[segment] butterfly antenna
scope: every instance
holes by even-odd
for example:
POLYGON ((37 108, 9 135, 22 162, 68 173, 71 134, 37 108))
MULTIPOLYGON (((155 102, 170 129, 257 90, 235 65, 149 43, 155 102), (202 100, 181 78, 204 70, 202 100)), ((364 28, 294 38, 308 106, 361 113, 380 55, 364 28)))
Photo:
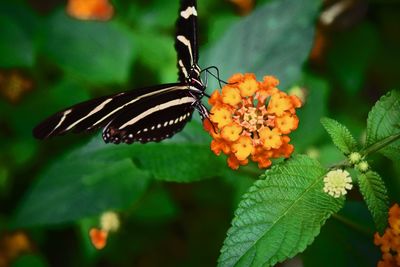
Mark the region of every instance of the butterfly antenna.
MULTIPOLYGON (((207 74, 209 74, 218 80, 220 88, 222 88, 222 83, 224 84, 228 84, 227 82, 220 79, 219 69, 215 66, 210 66, 206 68, 201 71, 204 72, 207 74), (209 70, 214 69, 216 72, 216 74, 215 74, 209 70)), ((206 76, 207 78, 207 75, 206 76)))

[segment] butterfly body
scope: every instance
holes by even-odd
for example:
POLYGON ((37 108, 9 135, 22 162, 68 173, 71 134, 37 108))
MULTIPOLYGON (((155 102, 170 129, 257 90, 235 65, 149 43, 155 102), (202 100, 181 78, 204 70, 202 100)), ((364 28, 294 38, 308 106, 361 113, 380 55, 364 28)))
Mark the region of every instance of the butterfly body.
POLYGON ((195 109, 199 111, 202 119, 208 117, 208 111, 200 100, 204 96, 205 86, 200 78, 201 70, 198 64, 197 23, 197 17, 196 0, 182 0, 176 25, 177 29, 175 43, 175 47, 178 57, 178 70, 179 82, 175 83, 158 85, 151 87, 119 93, 90 100, 70 107, 51 116, 38 125, 33 131, 34 136, 39 139, 45 139, 70 132, 80 133, 103 128, 102 136, 105 142, 114 144, 139 142, 144 143, 152 141, 157 142, 170 137, 182 130, 186 123, 190 120, 195 109))

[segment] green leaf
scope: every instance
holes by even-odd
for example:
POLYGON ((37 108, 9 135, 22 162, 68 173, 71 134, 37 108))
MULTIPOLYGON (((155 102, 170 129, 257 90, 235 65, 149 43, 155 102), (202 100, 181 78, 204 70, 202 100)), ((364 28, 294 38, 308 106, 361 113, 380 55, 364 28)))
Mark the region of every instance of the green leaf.
MULTIPOLYGON (((155 179, 164 181, 175 182, 192 182, 215 177, 220 176, 227 167, 224 157, 217 157, 211 152, 207 134, 202 128, 201 124, 195 121, 193 121, 186 125, 184 131, 175 135, 173 138, 160 143, 135 144, 125 147, 123 151, 121 148, 109 147, 106 149, 113 159, 117 153, 121 153, 121 157, 130 157, 140 169, 146 170, 152 174, 155 179), (209 165, 210 168, 204 167, 209 165)), ((100 137, 96 140, 97 146, 104 146, 100 137)))
MULTIPOLYGON (((386 138, 396 135, 400 135, 400 91, 394 90, 384 96, 377 102, 368 115, 367 126, 367 130, 366 145, 370 146, 386 138)), ((398 140, 378 151, 379 152, 396 162, 400 161, 400 140, 398 140)))
POLYGON ((211 151, 209 145, 204 144, 200 145, 185 143, 180 144, 176 143, 161 143, 159 144, 147 144, 144 146, 135 146, 132 150, 135 161, 140 168, 148 170, 153 174, 156 179, 165 181, 184 182, 191 182, 213 177, 215 177, 219 172, 221 166, 220 161, 211 151), (205 167, 209 165, 212 169, 205 167))
MULTIPOLYGON (((275 75, 280 79, 282 88, 284 88, 295 83, 300 76, 302 65, 308 56, 313 42, 314 24, 320 2, 316 0, 276 0, 267 3, 253 12, 252 14, 244 18, 230 28, 220 39, 216 44, 203 54, 205 60, 200 64, 203 66, 210 66, 214 65, 220 67, 220 71, 221 77, 226 78, 238 72, 253 72, 259 77, 266 75, 275 75)), ((209 88, 214 88, 218 85, 210 84, 209 88)))
POLYGON ((277 263, 294 256, 305 249, 319 233, 321 227, 329 217, 343 206, 344 198, 336 199, 323 192, 323 178, 327 171, 316 161, 306 156, 299 155, 266 171, 266 179, 257 181, 244 196, 237 210, 223 246, 219 260, 219 266, 272 266, 277 263))
POLYGON ((178 213, 179 209, 172 198, 167 191, 161 186, 157 186, 148 191, 148 192, 143 198, 139 205, 134 211, 132 216, 135 222, 156 223, 164 223, 170 221, 175 218, 178 213))
POLYGON ((33 254, 26 254, 19 257, 12 263, 11 267, 27 267, 25 266, 34 267, 45 267, 49 266, 47 263, 41 256, 33 254))
POLYGON ((349 154, 355 150, 357 146, 357 142, 356 141, 350 132, 346 127, 335 120, 328 118, 322 118, 321 123, 324 127, 330 136, 334 144, 345 154, 349 154))
POLYGON ((132 34, 121 24, 114 22, 78 21, 67 16, 64 11, 59 11, 47 21, 47 26, 44 31, 44 43, 42 53, 46 55, 64 70, 72 73, 87 81, 95 83, 124 83, 128 80, 130 67, 134 56, 134 44, 132 34))
POLYGON ((6 68, 19 67, 32 67, 34 63, 35 58, 34 47, 32 41, 24 30, 24 28, 21 28, 12 18, 4 17, 0 17, 0 35, 7 38, 0 38, 0 67, 6 68))
POLYGON ((378 49, 380 35, 374 24, 362 23, 355 27, 349 28, 347 31, 335 32, 335 40, 332 45, 327 56, 327 66, 331 73, 332 78, 336 79, 338 84, 348 93, 351 95, 355 95, 358 91, 362 89, 366 79, 367 72, 376 56, 378 49), (364 40, 370 40, 367 42, 364 40))
POLYGON ((138 57, 141 63, 147 68, 152 71, 159 76, 159 81, 167 83, 176 80, 177 76, 177 71, 176 64, 174 64, 176 60, 176 53, 173 48, 174 44, 173 40, 170 35, 165 35, 160 33, 144 32, 146 33, 135 34, 135 38, 139 53, 138 57))
POLYGON ((52 165, 41 177, 31 190, 20 206, 14 221, 14 226, 21 227, 69 222, 86 217, 98 214, 106 210, 113 209, 120 209, 125 208, 131 205, 143 195, 147 187, 148 181, 148 173, 140 170, 135 167, 131 160, 124 158, 117 158, 113 162, 102 160, 96 155, 96 151, 78 151, 82 153, 71 153, 66 157, 52 165))
POLYGON ((359 182, 360 190, 372 215, 378 231, 382 233, 386 227, 387 223, 388 211, 389 207, 388 204, 389 202, 388 197, 387 190, 383 181, 377 172, 370 171, 364 174, 360 174, 358 177, 359 182))
POLYGON ((0 67, 6 68, 23 67, 34 67, 36 56, 37 31, 39 27, 39 20, 30 8, 20 1, 1 1, 0 6, 0 36, 5 37, 0 39, 0 67))

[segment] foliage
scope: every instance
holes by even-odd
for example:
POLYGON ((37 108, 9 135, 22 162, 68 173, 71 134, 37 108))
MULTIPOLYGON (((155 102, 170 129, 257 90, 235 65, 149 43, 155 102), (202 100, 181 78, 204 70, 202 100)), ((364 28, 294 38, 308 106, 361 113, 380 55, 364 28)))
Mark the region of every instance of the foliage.
POLYGON ((327 171, 317 161, 305 156, 296 156, 291 159, 266 171, 263 179, 256 181, 243 198, 239 205, 223 246, 219 260, 219 266, 271 266, 304 250, 319 232, 321 226, 331 215, 339 210, 343 204, 343 198, 336 200, 323 192, 323 178, 327 171))
POLYGON ((333 142, 337 147, 340 150, 345 154, 347 155, 349 154, 356 149, 357 145, 356 141, 347 128, 336 121, 332 119, 326 118, 322 118, 321 121, 322 124, 331 137, 333 142))
MULTIPOLYGON (((198 1, 200 40, 200 64, 203 68, 214 65, 219 68, 221 80, 237 72, 254 72, 260 80, 265 75, 275 75, 289 94, 294 91, 306 100, 298 115, 300 124, 297 131, 289 136, 296 152, 290 159, 274 161, 271 168, 264 171, 251 164, 234 171, 229 169, 224 158, 215 156, 210 150, 210 138, 203 128, 197 115, 182 132, 160 143, 121 145, 104 144, 99 134, 69 135, 41 142, 31 136, 32 128, 42 119, 58 110, 92 97, 160 83, 176 82, 176 59, 173 36, 178 0, 166 5, 164 1, 112 1, 116 12, 112 20, 106 22, 77 20, 66 15, 64 6, 59 2, 22 1, 0 3, 0 228, 0 261, 18 266, 174 266, 270 266, 295 257, 301 259, 303 266, 375 266, 379 259, 378 249, 373 247, 373 234, 386 228, 389 204, 400 201, 400 169, 396 164, 400 159, 400 77, 397 65, 400 60, 398 28, 400 24, 398 12, 387 9, 388 4, 371 2, 368 11, 357 4, 351 21, 339 16, 330 25, 318 26, 316 22, 326 9, 318 0, 260 0, 250 14, 241 17, 233 10, 242 8, 232 3, 207 0, 198 1), (99 226, 99 215, 108 210, 118 212, 121 222, 120 230, 110 235, 104 252, 95 251, 89 239, 88 231, 99 226), (345 197, 335 198, 324 192, 324 178, 328 172, 340 169, 350 171, 354 188, 345 197), (26 237, 18 246, 12 245, 13 236, 26 237), (369 12, 356 21, 355 10, 369 12), (355 152, 360 156, 356 161, 349 159, 355 152)), ((218 82, 209 75, 208 93, 219 87, 218 82)))

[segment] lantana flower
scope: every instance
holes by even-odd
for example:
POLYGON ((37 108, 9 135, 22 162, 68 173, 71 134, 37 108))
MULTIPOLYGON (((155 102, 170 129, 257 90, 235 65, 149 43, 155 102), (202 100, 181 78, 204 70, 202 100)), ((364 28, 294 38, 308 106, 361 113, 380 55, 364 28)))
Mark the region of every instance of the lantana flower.
POLYGON ((5 70, 0 70, 0 94, 4 96, 7 100, 13 103, 17 103, 27 92, 33 89, 33 82, 27 77, 19 71, 13 70, 9 71, 5 70))
POLYGON ((99 250, 103 249, 106 246, 109 233, 118 231, 120 225, 120 221, 118 216, 115 212, 111 211, 107 211, 107 212, 102 213, 100 217, 100 228, 91 228, 89 232, 89 236, 94 247, 99 250))
POLYGON ((213 138, 210 149, 217 155, 222 153, 227 155, 228 166, 233 169, 238 169, 240 165, 245 165, 251 160, 258 163, 259 168, 268 168, 271 164, 271 159, 281 157, 289 157, 295 148, 290 143, 290 139, 287 135, 297 128, 299 121, 296 115, 296 109, 302 106, 299 97, 288 95, 277 88, 279 82, 274 76, 265 76, 262 82, 257 81, 255 75, 247 73, 248 74, 234 74, 220 92, 216 91, 210 96, 209 101, 211 108, 209 120, 204 120, 204 127, 213 138))
POLYGON ((338 170, 333 170, 327 173, 327 174, 324 178, 324 192, 325 192, 334 197, 337 198, 346 194, 348 189, 349 191, 352 187, 352 180, 349 173, 345 170, 337 169, 338 170))
POLYGON ((382 260, 378 262, 378 267, 391 267, 400 266, 400 206, 396 203, 390 208, 389 213, 389 220, 388 218, 389 225, 382 236, 379 235, 379 233, 375 233, 374 240, 375 245, 380 246, 382 254, 382 260))
POLYGON ((113 6, 109 2, 108 0, 68 0, 67 10, 66 8, 68 14, 73 17, 82 20, 109 20, 113 16, 114 10, 113 6))

